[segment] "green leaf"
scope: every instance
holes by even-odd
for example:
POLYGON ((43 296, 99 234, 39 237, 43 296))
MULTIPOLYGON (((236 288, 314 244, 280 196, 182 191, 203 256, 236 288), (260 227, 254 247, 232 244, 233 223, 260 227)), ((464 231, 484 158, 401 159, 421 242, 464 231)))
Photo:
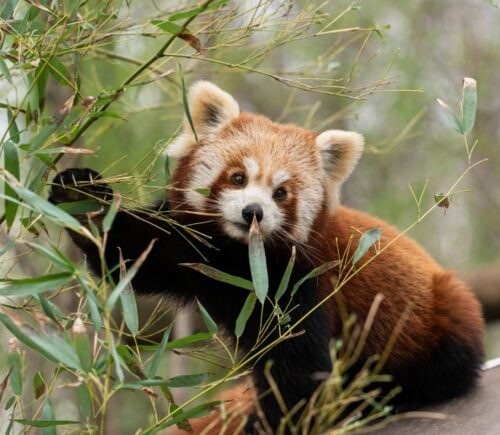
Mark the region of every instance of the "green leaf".
POLYGON ((102 326, 102 321, 99 310, 100 306, 99 302, 96 296, 90 287, 87 281, 88 277, 88 273, 86 270, 84 274, 78 273, 76 276, 77 281, 84 290, 86 294, 87 298, 87 304, 91 319, 93 323, 94 329, 97 332, 99 332, 102 326))
POLYGON ((263 304, 267 296, 269 287, 267 267, 265 251, 262 237, 256 218, 254 216, 249 233, 249 261, 252 280, 256 295, 261 304, 263 304))
POLYGON ((213 338, 213 334, 209 333, 197 333, 195 334, 178 339, 172 341, 166 345, 166 349, 174 349, 185 348, 190 346, 195 343, 208 340, 213 338))
POLYGON ((116 349, 116 346, 114 341, 112 337, 111 339, 111 343, 109 345, 109 349, 113 359, 116 374, 119 380, 123 383, 125 378, 124 373, 122 369, 122 363, 126 368, 126 364, 124 364, 116 349))
POLYGON ((77 318, 73 326, 73 336, 74 346, 80 362, 82 368, 84 372, 89 372, 92 367, 92 353, 90 344, 88 336, 85 331, 76 331, 76 327, 85 329, 83 325, 81 318, 77 318))
MULTIPOLYGON (((11 140, 4 143, 4 167, 9 172, 18 180, 20 179, 20 169, 18 153, 16 146, 11 140)), ((5 205, 5 215, 7 227, 10 229, 14 221, 19 206, 17 202, 11 201, 6 197, 4 203, 5 205)), ((4 183, 4 190, 5 196, 17 200, 18 196, 8 183, 4 183)))
POLYGON ((11 371, 9 382, 12 389, 15 395, 20 396, 22 393, 23 383, 22 360, 21 353, 17 351, 9 352, 7 356, 7 364, 11 371))
POLYGON ((463 133, 463 128, 460 120, 457 116, 453 111, 446 103, 439 99, 437 99, 438 104, 444 109, 447 115, 451 125, 458 133, 462 135, 463 133))
POLYGON ((21 199, 31 208, 57 224, 82 233, 84 229, 80 223, 73 217, 62 210, 23 186, 8 172, 2 172, 7 182, 12 188, 18 196, 21 199))
POLYGON ((256 293, 253 292, 248 295, 242 308, 236 320, 235 329, 235 334, 237 338, 241 337, 245 329, 247 322, 251 315, 254 309, 257 298, 256 293))
POLYGON ((42 294, 38 294, 35 298, 39 301, 44 313, 52 320, 57 323, 64 317, 61 311, 57 305, 50 301, 42 294))
POLYGON ((79 359, 71 345, 64 340, 57 336, 51 336, 41 335, 31 328, 19 328, 5 313, 0 313, 0 320, 9 331, 24 344, 40 353, 50 360, 54 362, 63 364, 71 368, 77 369, 81 369, 79 359))
POLYGON ((208 330, 211 334, 215 334, 217 331, 217 325, 208 312, 199 301, 198 299, 197 303, 199 307, 203 320, 208 330))
MULTIPOLYGON (((69 425, 80 424, 80 421, 66 420, 43 419, 39 420, 17 419, 13 421, 28 426, 40 428, 52 428, 56 426, 65 425, 69 425)), ((55 431, 43 431, 43 435, 48 434, 52 434, 56 435, 58 433, 54 430, 55 431)))
POLYGON ((465 78, 463 84, 463 90, 461 112, 461 123, 464 136, 471 132, 475 122, 477 107, 477 94, 476 81, 471 78, 465 78))
POLYGON ((209 377, 209 373, 196 373, 198 374, 184 375, 177 376, 166 380, 166 384, 170 387, 173 388, 190 387, 199 385, 205 382, 209 377))
POLYGON ((46 142, 49 138, 55 131, 57 129, 57 125, 55 124, 50 124, 43 127, 39 130, 38 134, 34 137, 28 150, 28 156, 33 154, 45 145, 46 142))
POLYGON ((174 14, 169 17, 169 21, 176 21, 193 17, 198 15, 208 9, 215 9, 229 2, 229 0, 220 0, 212 2, 208 7, 201 6, 186 11, 182 11, 178 13, 174 14))
POLYGON ((117 193, 115 193, 113 199, 113 200, 105 216, 102 223, 102 227, 104 232, 109 232, 111 228, 117 213, 120 207, 121 201, 121 196, 117 193))
POLYGON ((199 385, 205 382, 209 377, 209 373, 199 373, 197 374, 176 376, 169 379, 151 379, 141 380, 133 382, 128 382, 121 385, 120 388, 131 389, 141 389, 145 387, 149 387, 165 385, 169 387, 174 388, 191 387, 199 385))
POLYGON ((193 418, 197 418, 202 416, 207 415, 217 406, 226 402, 222 401, 212 401, 194 407, 188 410, 181 412, 177 412, 174 417, 168 420, 164 423, 158 425, 151 429, 144 432, 143 435, 149 435, 153 433, 157 433, 158 431, 186 420, 193 418))
POLYGON ((339 265, 339 261, 330 261, 319 266, 308 273, 295 284, 292 289, 291 296, 292 297, 294 296, 302 284, 306 281, 310 279, 315 278, 321 275, 339 265))
POLYGON ((130 284, 132 280, 145 260, 152 249, 154 244, 156 240, 152 240, 144 252, 138 258, 113 290, 108 298, 106 303, 105 308, 108 312, 112 311, 121 294, 130 284))
POLYGON ((16 5, 18 2, 18 0, 6 0, 2 3, 4 4, 0 6, 0 18, 4 19, 5 20, 10 20, 13 16, 14 9, 16 5))
POLYGON ((9 129, 10 140, 15 143, 18 144, 20 139, 20 134, 19 130, 17 126, 16 120, 10 108, 7 108, 7 114, 9 129))
POLYGON ((54 264, 59 266, 68 271, 74 272, 75 268, 74 264, 63 254, 56 248, 52 246, 48 247, 32 242, 26 242, 26 244, 38 254, 43 257, 47 259, 54 264))
POLYGON ((139 325, 137 305, 134 291, 129 284, 122 292, 120 296, 120 300, 122 308, 124 320, 127 327, 133 336, 137 335, 139 329, 139 325))
POLYGON ((195 129, 190 110, 187 96, 187 92, 181 65, 179 64, 180 75, 181 79, 182 94, 183 104, 184 113, 188 121, 196 142, 199 142, 197 134, 195 129))
POLYGON ((39 399, 45 392, 46 388, 46 383, 42 372, 38 372, 34 375, 33 380, 33 388, 35 399, 39 399))
POLYGON ((18 297, 25 296, 32 296, 46 291, 50 291, 58 289, 72 278, 72 273, 65 272, 33 278, 15 280, 5 279, 0 279, 0 296, 14 296, 18 297))
POLYGON ((368 249, 381 239, 381 232, 380 228, 374 228, 362 234, 359 240, 358 245, 352 259, 352 265, 356 264, 366 253, 368 249))
POLYGON ((152 20, 151 23, 156 26, 165 31, 176 36, 182 33, 183 29, 182 27, 177 24, 173 23, 172 21, 152 20))
POLYGON ((92 212, 96 212, 102 210, 103 206, 97 202, 92 200, 81 200, 83 201, 78 201, 62 203, 57 204, 58 208, 71 215, 83 215, 92 212))
POLYGON ((295 263, 296 257, 296 248, 294 245, 292 248, 292 252, 291 256, 281 280, 277 291, 275 297, 275 301, 278 302, 286 291, 288 287, 292 271, 295 263))
POLYGON ((204 196, 208 197, 210 195, 211 189, 209 188, 196 188, 192 190, 204 196))
POLYGON ((172 325, 169 325, 166 329, 163 335, 161 342, 152 358, 148 368, 146 372, 149 378, 154 378, 157 372, 163 355, 167 347, 167 345, 172 329, 172 325))
POLYGON ((76 389, 80 411, 84 417, 92 417, 92 402, 90 392, 88 386, 85 384, 81 384, 76 389))
POLYGON ((202 263, 180 263, 179 266, 188 267, 209 277, 215 280, 229 284, 241 288, 252 291, 254 287, 251 281, 232 275, 226 273, 218 270, 212 267, 202 263))
POLYGON ((50 73, 54 78, 56 80, 61 84, 65 86, 71 86, 72 82, 71 77, 69 72, 63 63, 56 57, 53 57, 49 60, 48 65, 50 73))

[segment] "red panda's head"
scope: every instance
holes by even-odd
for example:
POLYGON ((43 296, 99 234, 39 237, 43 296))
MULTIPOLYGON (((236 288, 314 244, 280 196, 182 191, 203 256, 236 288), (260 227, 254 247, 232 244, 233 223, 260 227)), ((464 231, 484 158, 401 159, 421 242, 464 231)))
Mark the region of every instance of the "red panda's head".
POLYGON ((223 230, 232 238, 247 241, 248 228, 255 214, 264 238, 285 237, 302 243, 307 240, 315 220, 322 211, 333 212, 339 201, 339 188, 354 168, 362 153, 364 140, 359 133, 337 130, 330 130, 319 134, 293 125, 275 123, 262 116, 241 112, 234 98, 213 84, 205 81, 199 81, 189 89, 188 104, 196 137, 187 118, 183 133, 166 151, 178 161, 173 178, 176 187, 182 189, 182 199, 177 201, 178 207, 199 211, 219 213, 223 230), (200 192, 200 188, 210 188, 209 196, 200 192))

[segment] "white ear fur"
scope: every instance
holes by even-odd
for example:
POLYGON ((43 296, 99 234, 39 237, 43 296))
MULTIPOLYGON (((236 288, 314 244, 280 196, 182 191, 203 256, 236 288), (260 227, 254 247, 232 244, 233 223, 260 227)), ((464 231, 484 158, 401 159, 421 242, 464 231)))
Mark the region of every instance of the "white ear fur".
POLYGON ((364 139, 362 135, 355 132, 339 130, 328 130, 318 135, 315 142, 320 154, 323 171, 326 187, 328 209, 333 212, 334 208, 338 205, 340 187, 353 170, 362 154, 364 147, 364 139))
MULTIPOLYGON (((198 141, 200 141, 215 133, 225 124, 232 119, 238 116, 240 112, 238 104, 232 96, 212 83, 207 81, 198 81, 190 87, 188 94, 188 105, 194 128, 198 141)), ((184 120, 184 131, 177 139, 168 146, 167 155, 178 158, 188 155, 197 144, 192 128, 187 118, 184 120)))

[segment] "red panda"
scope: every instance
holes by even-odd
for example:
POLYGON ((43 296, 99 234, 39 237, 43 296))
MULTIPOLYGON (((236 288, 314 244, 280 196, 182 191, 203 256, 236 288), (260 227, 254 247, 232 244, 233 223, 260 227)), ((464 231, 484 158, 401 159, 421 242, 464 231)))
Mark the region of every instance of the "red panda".
MULTIPOLYGON (((360 357, 360 362, 383 352, 403 313, 410 306, 410 312, 385 363, 384 372, 392 375, 394 384, 403 387, 396 403, 410 408, 456 396, 470 389, 476 383, 482 358, 483 320, 479 304, 466 287, 453 273, 445 271, 412 239, 400 235, 396 229, 374 217, 339 205, 339 192, 342 184, 353 170, 363 151, 363 136, 354 132, 331 130, 319 134, 296 126, 276 123, 260 115, 241 112, 234 98, 211 83, 200 81, 190 88, 188 99, 192 123, 186 120, 184 131, 167 151, 177 161, 168 200, 146 212, 123 210, 117 214, 108 236, 105 254, 109 271, 119 262, 119 251, 127 261, 137 259, 152 240, 158 240, 133 281, 135 292, 167 294, 186 304, 198 299, 218 324, 231 334, 247 294, 229 285, 211 279, 179 264, 204 262, 226 273, 250 279, 247 251, 249 228, 254 217, 258 222, 266 248, 270 298, 276 292, 294 245, 298 252, 290 281, 290 287, 316 266, 340 259, 346 251, 351 257, 361 234, 376 227, 381 229, 380 247, 384 248, 393 239, 398 239, 347 281, 340 291, 346 311, 355 314, 360 322, 364 321, 377 294, 384 295, 360 357), (200 234, 210 235, 209 247, 182 229, 193 225, 200 234), (209 195, 202 193, 199 188, 209 188, 209 195), (164 218, 173 218, 181 227, 164 218)), ((332 365, 329 350, 331 339, 342 335, 338 303, 332 297, 301 322, 303 333, 280 343, 254 362, 252 369, 253 382, 267 426, 277 430, 283 414, 274 394, 266 394, 270 387, 264 369, 268 360, 272 360, 271 374, 287 409, 311 397, 319 384, 315 373, 330 372, 332 365)), ((81 199, 73 193, 76 185, 83 193, 109 200, 113 192, 106 185, 93 183, 100 175, 89 169, 68 169, 54 178, 49 199, 55 204, 81 199)), ((303 284, 292 298, 291 323, 301 318, 332 292, 332 279, 337 279, 341 273, 338 267, 303 284)), ((257 337, 261 310, 249 319, 239 344, 241 351, 250 351, 257 337)), ((84 252, 91 267, 100 271, 100 261, 96 248, 71 231, 70 236, 84 252)), ((244 430, 252 434, 258 418, 252 413, 244 430)), ((264 303, 264 316, 272 316, 272 305, 264 303)), ((358 264, 363 265, 371 255, 367 254, 358 264)), ((283 298, 288 303, 291 296, 288 291, 283 298)))

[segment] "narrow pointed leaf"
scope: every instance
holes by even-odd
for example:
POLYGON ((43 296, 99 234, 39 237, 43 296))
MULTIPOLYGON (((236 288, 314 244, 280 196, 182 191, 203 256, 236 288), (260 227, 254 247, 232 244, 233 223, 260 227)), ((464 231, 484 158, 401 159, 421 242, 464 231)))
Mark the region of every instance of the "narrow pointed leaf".
POLYGON ((167 345, 172 329, 172 325, 169 325, 166 329, 163 335, 161 342, 156 351, 146 372, 149 378, 151 379, 155 377, 159 367, 161 360, 166 349, 167 345))
MULTIPOLYGON (((4 143, 4 161, 5 169, 14 177, 18 180, 20 179, 20 167, 17 147, 11 140, 4 143)), ((5 198, 5 215, 7 227, 10 228, 12 225, 16 216, 18 207, 18 203, 5 198)), ((16 193, 8 183, 4 183, 4 192, 6 197, 10 197, 16 200, 19 198, 16 193)))
POLYGON ((250 293, 247 297, 243 306, 237 318, 235 326, 235 332, 236 337, 240 337, 243 335, 247 322, 251 315, 254 309, 257 298, 256 293, 250 293))
POLYGON ((110 295, 106 303, 105 307, 108 312, 112 311, 118 299, 122 293, 130 284, 132 280, 145 260, 152 249, 154 244, 156 240, 152 240, 148 246, 145 250, 134 263, 117 285, 110 295))
POLYGON ((51 275, 47 275, 35 278, 22 279, 18 280, 0 280, 0 296, 14 296, 18 297, 25 296, 32 296, 47 291, 57 290, 71 279, 72 273, 63 272, 65 273, 60 273, 51 275))
POLYGON ((205 264, 199 263, 179 263, 180 266, 188 267, 201 273, 206 276, 218 281, 233 285, 247 290, 253 290, 253 285, 251 281, 232 275, 225 273, 205 264))
POLYGON ((450 122, 450 124, 459 134, 463 134, 463 127, 459 118, 458 117, 449 106, 449 105, 439 99, 437 99, 438 104, 445 110, 446 115, 447 115, 450 122))
POLYGON ((302 284, 308 280, 315 278, 321 275, 339 265, 339 261, 330 261, 319 266, 307 274, 302 278, 293 286, 291 294, 292 298, 294 296, 302 284))
POLYGON ((286 269, 282 278, 279 286, 275 296, 275 301, 278 302, 286 291, 288 287, 292 271, 295 263, 296 255, 296 248, 294 245, 292 248, 292 253, 286 269))
POLYGON ((353 265, 357 263, 366 253, 370 247, 374 245, 376 242, 380 241, 381 235, 381 230, 378 228, 374 228, 362 234, 359 240, 357 248, 353 256, 352 261, 353 265))
POLYGON ((461 123, 463 130, 463 134, 467 135, 467 134, 471 132, 475 122, 477 106, 477 94, 476 81, 471 78, 465 78, 463 84, 462 106, 461 108, 462 116, 461 123))
POLYGON ((261 233, 255 216, 254 216, 249 233, 249 261, 252 280, 256 295, 258 300, 263 304, 267 296, 269 287, 267 266, 264 245, 261 233))
POLYGON ((215 334, 217 331, 217 325, 208 312, 199 301, 198 299, 197 301, 202 317, 202 318, 208 330, 211 334, 215 334))

